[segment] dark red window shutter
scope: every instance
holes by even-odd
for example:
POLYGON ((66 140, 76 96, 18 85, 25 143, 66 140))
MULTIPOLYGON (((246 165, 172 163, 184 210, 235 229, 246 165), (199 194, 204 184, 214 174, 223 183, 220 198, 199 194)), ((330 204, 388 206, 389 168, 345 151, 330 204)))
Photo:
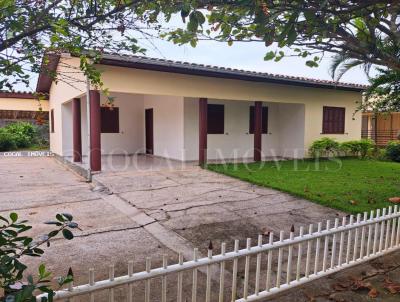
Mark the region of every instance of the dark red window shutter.
POLYGON ((345 108, 343 107, 334 107, 324 106, 323 109, 323 125, 322 125, 324 134, 343 134, 345 130, 345 108))
MULTIPOLYGON (((262 132, 263 134, 267 134, 268 132, 268 107, 262 107, 262 132)), ((249 106, 250 110, 249 115, 250 113, 249 122, 249 132, 250 134, 254 134, 254 113, 255 107, 253 106, 249 106)))
POLYGON ((117 107, 110 108, 108 107, 101 107, 101 133, 119 133, 119 108, 117 107))
POLYGON ((50 114, 50 118, 51 120, 50 121, 51 123, 50 128, 51 126, 50 130, 51 128, 51 133, 52 133, 56 132, 53 130, 55 129, 54 124, 54 109, 51 109, 50 114))
POLYGON ((216 104, 208 104, 207 109, 207 133, 210 134, 224 134, 224 105, 216 104))

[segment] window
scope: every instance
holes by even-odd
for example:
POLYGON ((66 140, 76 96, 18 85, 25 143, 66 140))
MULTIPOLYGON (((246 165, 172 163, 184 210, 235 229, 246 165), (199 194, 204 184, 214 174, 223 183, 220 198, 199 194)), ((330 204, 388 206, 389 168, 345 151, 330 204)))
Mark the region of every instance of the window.
MULTIPOLYGON (((262 132, 263 134, 267 134, 268 132, 268 107, 262 107, 262 132)), ((250 134, 254 134, 254 120, 255 122, 254 115, 255 108, 254 106, 250 106, 250 110, 249 127, 249 132, 250 134)))
POLYGON ((101 133, 119 133, 119 108, 115 107, 109 108, 111 107, 101 107, 101 133))
POLYGON ((208 104, 207 109, 207 133, 210 134, 224 134, 224 105, 210 104, 208 104))
POLYGON ((56 132, 54 130, 54 109, 51 109, 50 113, 50 117, 51 121, 50 119, 51 124, 50 125, 51 133, 52 133, 56 132))
POLYGON ((345 108, 341 107, 332 107, 324 106, 323 109, 323 134, 343 134, 345 129, 345 108))

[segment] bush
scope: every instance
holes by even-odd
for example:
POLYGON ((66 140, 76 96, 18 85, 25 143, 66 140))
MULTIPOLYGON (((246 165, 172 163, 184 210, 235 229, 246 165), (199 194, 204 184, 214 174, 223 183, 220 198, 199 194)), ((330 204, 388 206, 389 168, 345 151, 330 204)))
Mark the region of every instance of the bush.
POLYGON ((311 145, 309 149, 310 155, 314 157, 318 157, 320 156, 327 157, 335 155, 340 151, 340 144, 333 139, 325 137, 318 140, 314 141, 311 145))
POLYGON ((400 141, 392 141, 391 143, 390 141, 386 148, 386 156, 391 160, 396 162, 400 162, 400 141))
POLYGON ((15 142, 15 137, 11 134, 3 130, 5 128, 0 128, 0 151, 2 152, 7 151, 14 150, 18 147, 17 146, 15 142))
POLYGON ((15 123, 12 123, 4 127, 5 131, 9 133, 14 137, 15 143, 18 148, 25 148, 30 146, 36 142, 37 131, 36 126, 26 122, 19 122, 15 123))
POLYGON ((374 148, 375 144, 372 140, 368 139, 360 139, 362 140, 358 140, 348 141, 341 144, 341 148, 345 153, 346 155, 359 156, 362 158, 364 158, 369 154, 370 150, 374 148))
POLYGON ((34 144, 39 143, 37 126, 31 124, 26 122, 18 122, 16 123, 12 123, 0 129, 0 135, 1 133, 0 142, 0 151, 7 151, 14 150, 18 148, 26 148, 31 146, 34 144))

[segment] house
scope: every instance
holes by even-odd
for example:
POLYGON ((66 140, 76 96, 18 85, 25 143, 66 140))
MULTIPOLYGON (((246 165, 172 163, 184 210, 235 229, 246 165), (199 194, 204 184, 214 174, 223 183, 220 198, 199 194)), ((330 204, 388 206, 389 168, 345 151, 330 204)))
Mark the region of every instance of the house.
POLYGON ((362 138, 366 138, 374 140, 379 147, 383 147, 387 145, 391 141, 400 139, 400 112, 379 113, 377 114, 368 111, 362 113, 362 138))
POLYGON ((7 125, 9 123, 19 121, 25 121, 35 123, 39 121, 48 121, 48 101, 44 100, 38 101, 34 95, 34 94, 26 92, 8 92, 0 91, 0 127, 7 125))
POLYGON ((197 161, 202 164, 209 160, 240 158, 259 160, 270 156, 300 158, 307 156, 307 148, 313 141, 322 137, 330 137, 342 141, 361 139, 361 114, 355 112, 365 87, 361 85, 271 74, 142 57, 113 54, 104 54, 97 67, 102 73, 102 79, 111 96, 115 98, 113 111, 105 105, 108 99, 93 87, 88 87, 85 76, 79 71, 79 59, 68 55, 50 55, 46 69, 68 75, 67 80, 52 83, 51 79, 43 73, 39 76, 37 92, 49 94, 51 129, 51 151, 63 157, 71 157, 78 162, 90 152, 90 166, 93 172, 101 170, 101 155, 144 153, 181 161, 197 161))

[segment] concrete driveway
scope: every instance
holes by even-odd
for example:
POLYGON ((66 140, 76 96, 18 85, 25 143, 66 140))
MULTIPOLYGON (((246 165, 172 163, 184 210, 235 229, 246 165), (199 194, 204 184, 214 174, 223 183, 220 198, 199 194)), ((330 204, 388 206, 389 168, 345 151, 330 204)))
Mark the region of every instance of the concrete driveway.
MULTIPOLYGON (((116 275, 127 274, 127 260, 134 260, 134 271, 145 270, 144 259, 151 255, 152 267, 161 266, 162 255, 167 255, 170 263, 177 263, 177 252, 182 252, 185 259, 192 259, 194 246, 200 248, 200 254, 205 255, 210 239, 217 254, 221 242, 225 241, 229 252, 234 239, 240 239, 240 245, 244 248, 246 237, 253 238, 254 244, 258 235, 273 231, 276 235, 281 229, 288 232, 293 224, 297 231, 299 226, 335 218, 344 214, 271 189, 263 188, 192 166, 173 169, 160 169, 156 171, 143 171, 109 172, 96 175, 93 184, 86 183, 84 179, 74 174, 52 158, 0 158, 0 209, 2 216, 16 210, 21 218, 30 220, 34 227, 32 234, 37 236, 50 230, 51 226, 43 225, 44 221, 51 219, 57 212, 71 212, 82 229, 72 241, 55 240, 41 259, 29 259, 27 263, 36 268, 41 260, 57 275, 64 274, 71 266, 75 274, 75 284, 87 283, 88 269, 94 267, 96 280, 108 278, 108 268, 111 263, 116 264, 116 275)), ((190 276, 184 278, 188 291, 185 295, 190 298, 190 276)), ((123 301, 124 289, 116 292, 117 301, 123 301)), ((140 298, 144 287, 137 286, 135 292, 140 298)), ((204 298, 204 293, 199 289, 199 302, 204 298)), ((172 281, 168 291, 175 291, 172 281)), ((155 294, 159 285, 153 284, 155 294)), ((200 272, 199 282, 205 279, 200 272)), ((239 277, 244 273, 239 268, 239 277)), ((107 299, 101 296, 96 301, 107 299)), ((173 294, 170 301, 176 301, 173 294)))

